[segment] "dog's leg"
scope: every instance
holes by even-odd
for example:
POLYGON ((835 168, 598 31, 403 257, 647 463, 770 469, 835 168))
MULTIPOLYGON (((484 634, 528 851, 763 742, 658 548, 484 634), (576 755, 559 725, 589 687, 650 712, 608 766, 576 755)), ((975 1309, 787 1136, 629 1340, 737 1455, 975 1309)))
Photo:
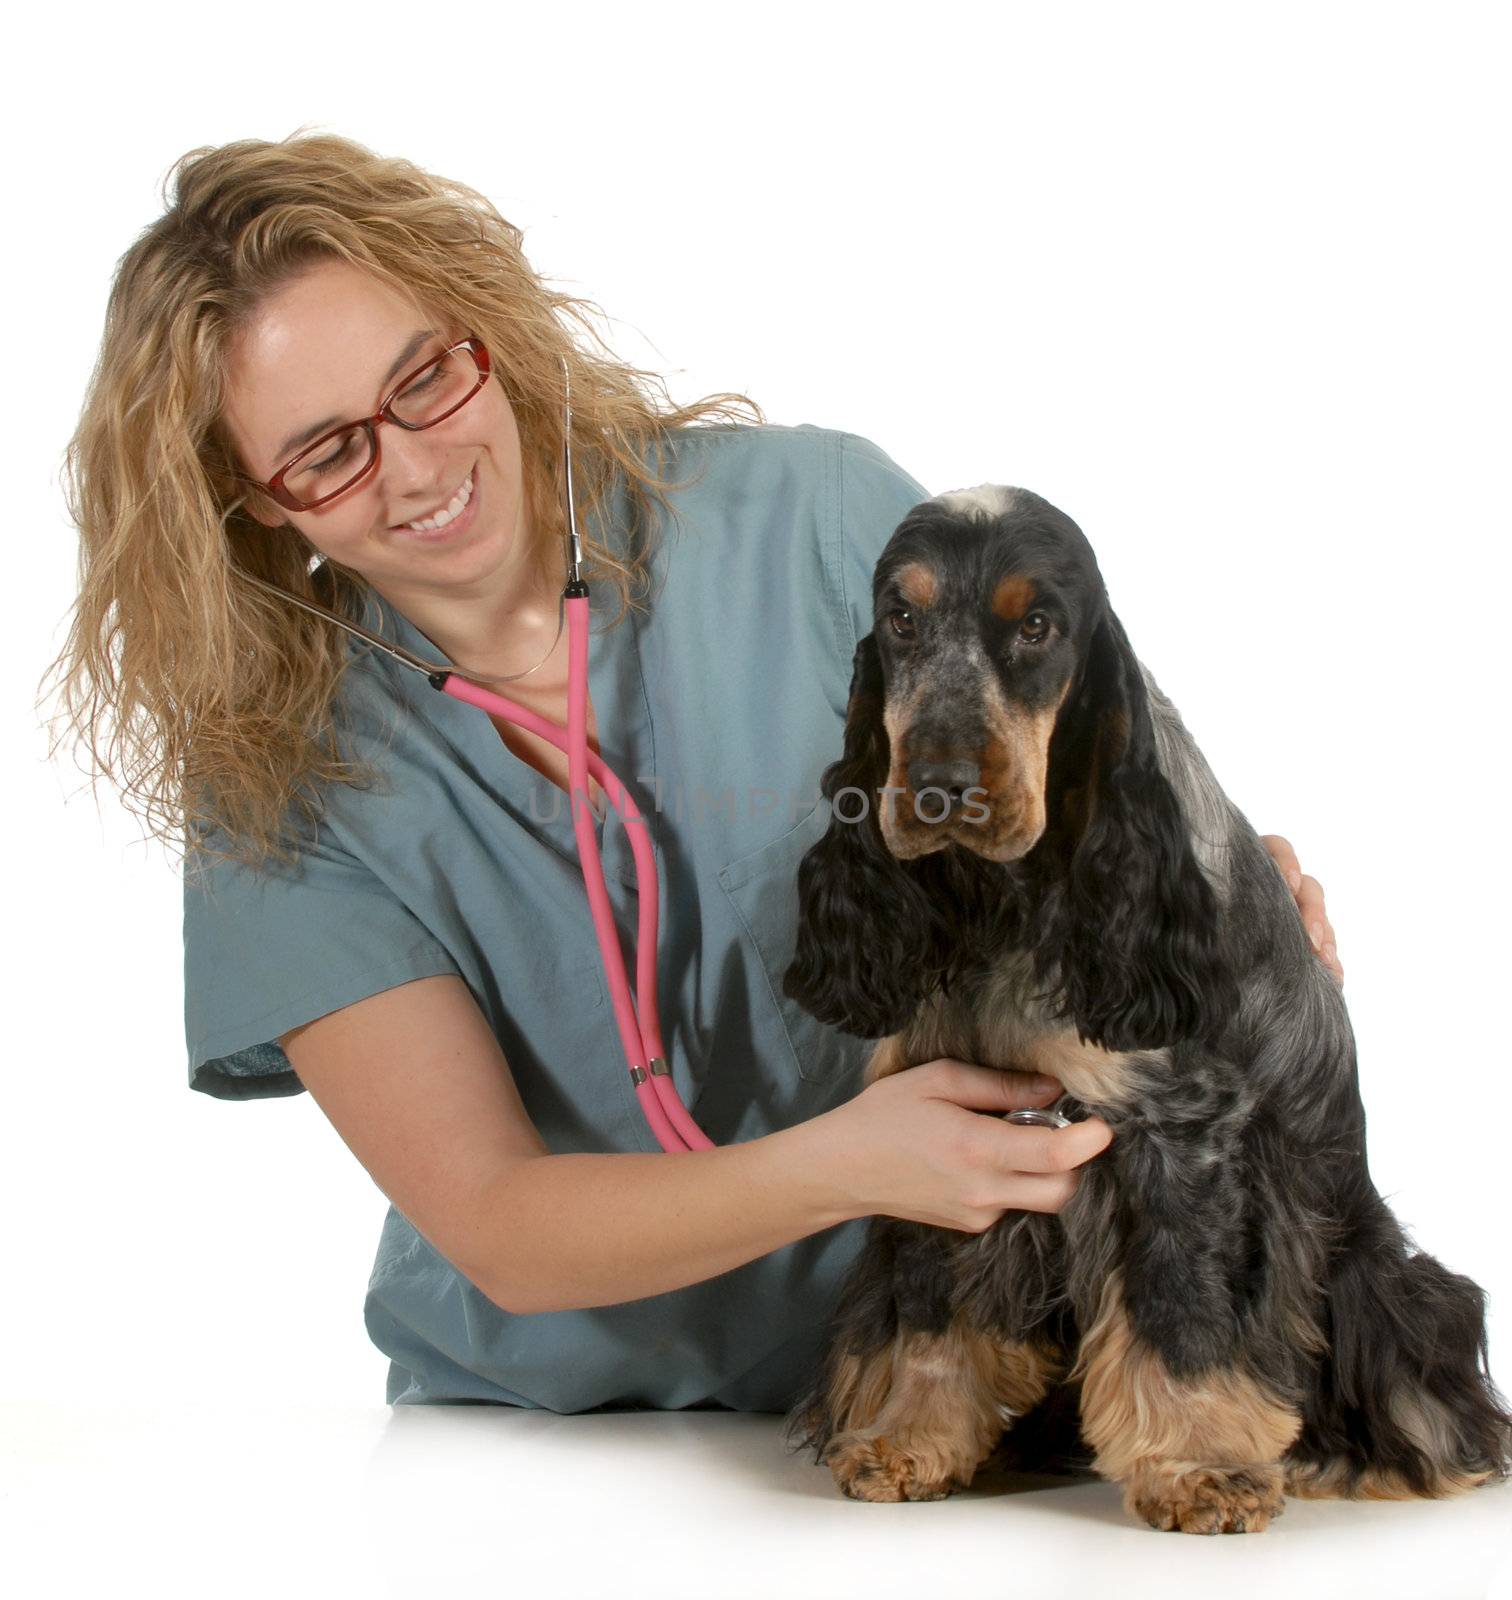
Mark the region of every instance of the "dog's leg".
MULTIPOLYGON (((941 1231, 877 1218, 863 1261, 844 1298, 821 1384, 796 1417, 844 1494, 855 1499, 886 1501, 939 1499, 968 1484, 1014 1420, 1036 1407, 1065 1368, 1062 1352, 1047 1342, 984 1332, 953 1309, 953 1284, 941 1231)), ((912 1030, 880 1039, 863 1074, 866 1085, 914 1066, 923 1055, 946 1053, 943 1039, 920 1034, 917 1022, 912 1030)))
POLYGON ((967 1485, 1013 1419, 1037 1405, 1058 1372, 1055 1359, 1047 1349, 1020 1342, 1006 1342, 957 1322, 941 1333, 900 1332, 888 1345, 866 1357, 846 1355, 835 1364, 828 1401, 836 1429, 822 1456, 846 1496, 871 1501, 938 1500, 967 1485))
POLYGON ((954 1251, 962 1235, 881 1216, 872 1218, 865 1245, 842 1291, 828 1334, 826 1354, 810 1389, 790 1414, 789 1434, 829 1465, 841 1490, 852 1498, 880 1500, 937 1499, 966 1484, 1015 1417, 1035 1407, 1059 1372, 1060 1356, 1035 1336, 1018 1340, 987 1332, 957 1311, 954 1251))
POLYGON ((1299 1412, 1279 1401, 1237 1366, 1216 1367, 1197 1377, 1177 1377, 1131 1327, 1118 1274, 1108 1281, 1099 1315, 1083 1339, 1075 1376, 1081 1376, 1082 1432, 1096 1453, 1094 1465, 1100 1475, 1123 1484, 1127 1509, 1159 1530, 1204 1533, 1261 1531, 1284 1507, 1282 1456, 1299 1433, 1299 1412))
POLYGON ((1331 1346, 1319 1364, 1304 1403, 1305 1428, 1288 1458, 1288 1491, 1299 1496, 1392 1499, 1449 1497, 1506 1474, 1512 1459, 1512 1420, 1484 1371, 1484 1294, 1470 1279, 1451 1272, 1429 1254, 1411 1254, 1402 1230, 1374 1193, 1355 1219, 1349 1247, 1334 1261, 1327 1288, 1331 1346))

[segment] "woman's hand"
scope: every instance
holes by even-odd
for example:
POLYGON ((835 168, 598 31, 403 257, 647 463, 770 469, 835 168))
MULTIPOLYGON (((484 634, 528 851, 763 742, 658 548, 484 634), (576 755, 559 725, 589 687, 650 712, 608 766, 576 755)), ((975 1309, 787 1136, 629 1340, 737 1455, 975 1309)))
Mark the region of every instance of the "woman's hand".
POLYGON ((1303 875, 1293 847, 1283 836, 1261 836, 1261 841, 1275 860, 1293 894, 1305 927, 1316 951, 1337 983, 1342 987, 1344 973, 1337 956, 1334 932, 1327 918, 1322 887, 1315 878, 1303 875))
POLYGON ((1000 1120, 1007 1110, 1049 1106, 1063 1091, 1054 1079, 990 1069, 944 1057, 878 1080, 850 1101, 814 1121, 827 1124, 829 1144, 823 1155, 827 1175, 842 1184, 853 1215, 881 1214, 971 1233, 985 1232, 1007 1209, 1058 1212, 1076 1191, 1080 1166, 1109 1146, 1113 1132, 1096 1116, 1062 1129, 1019 1126, 1000 1120))

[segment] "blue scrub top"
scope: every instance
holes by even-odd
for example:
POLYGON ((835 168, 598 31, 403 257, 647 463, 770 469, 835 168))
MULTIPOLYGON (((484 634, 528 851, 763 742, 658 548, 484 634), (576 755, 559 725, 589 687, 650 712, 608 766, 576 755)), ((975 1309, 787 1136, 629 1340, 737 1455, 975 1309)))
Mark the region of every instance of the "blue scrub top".
MULTIPOLYGON (((892 530, 928 494, 873 444, 856 436, 806 425, 684 428, 669 433, 672 518, 653 521, 649 608, 607 629, 618 600, 607 581, 591 586, 590 686, 602 754, 651 821, 662 901, 658 991, 669 1064, 682 1100, 715 1144, 747 1141, 819 1114, 855 1094, 868 1045, 812 1020, 780 992, 795 941, 797 864, 828 823, 818 779, 840 751, 853 648, 871 628, 870 573, 892 530)), ((399 983, 444 973, 461 975, 498 1038, 530 1117, 552 1152, 655 1151, 625 1067, 583 890, 565 794, 506 749, 488 718, 356 642, 341 696, 350 746, 380 777, 369 789, 332 786, 318 833, 292 869, 212 863, 185 875, 186 1026, 191 1088, 232 1101, 302 1092, 277 1038, 288 1030, 399 983)), ((390 1404, 490 1401, 571 1413, 605 1406, 786 1411, 817 1355, 821 1330, 865 1227, 860 1221, 829 1229, 704 1283, 615 1306, 523 1316, 502 1311, 389 1207, 364 1307, 369 1336, 390 1359, 390 1404)), ((614 811, 598 825, 605 874, 634 983, 634 857, 614 811)), ((626 551, 626 500, 617 485, 593 529, 612 550, 626 551)), ((407 619, 381 605, 384 633, 430 660, 445 658, 407 619)))

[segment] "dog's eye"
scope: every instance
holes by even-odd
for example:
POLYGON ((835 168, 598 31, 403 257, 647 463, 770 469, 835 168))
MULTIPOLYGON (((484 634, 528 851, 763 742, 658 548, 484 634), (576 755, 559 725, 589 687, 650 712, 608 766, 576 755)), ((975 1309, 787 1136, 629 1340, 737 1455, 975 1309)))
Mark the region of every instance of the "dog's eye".
POLYGON ((899 608, 888 613, 888 621, 892 631, 899 639, 912 640, 915 635, 915 623, 912 613, 905 609, 899 608))
POLYGON ((1026 643, 1035 644, 1042 643, 1048 636, 1051 630, 1051 623, 1047 614, 1036 611, 1030 613, 1023 619, 1019 629, 1019 638, 1026 643))

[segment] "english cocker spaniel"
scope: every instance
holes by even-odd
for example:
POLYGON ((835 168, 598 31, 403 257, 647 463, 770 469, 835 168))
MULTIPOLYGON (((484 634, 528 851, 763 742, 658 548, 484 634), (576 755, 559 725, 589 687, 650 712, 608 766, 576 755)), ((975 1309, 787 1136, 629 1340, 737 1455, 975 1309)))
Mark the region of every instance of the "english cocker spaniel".
POLYGON ((1283 877, 1128 644, 1086 538, 1064 513, 1024 489, 985 487, 941 496, 912 510, 885 548, 874 577, 875 630, 857 648, 841 758, 823 776, 832 822, 800 866, 800 936, 785 991, 823 1021, 879 1041, 865 1081, 944 1056, 1056 1076, 1073 1117, 1096 1111, 1116 1132, 1059 1215, 1008 1212, 980 1235, 877 1216, 841 1297, 815 1384, 788 1419, 795 1447, 812 1447, 848 1496, 868 1500, 937 1499, 966 1484, 1014 1423, 1050 1397, 1077 1402, 1081 1437, 1098 1473, 1123 1485, 1128 1510, 1160 1530, 1256 1532, 1282 1511, 1284 1496, 1439 1497, 1508 1474, 1512 1422, 1487 1373, 1482 1290, 1411 1244, 1370 1181, 1352 1032, 1340 993, 1310 948, 1283 877))

